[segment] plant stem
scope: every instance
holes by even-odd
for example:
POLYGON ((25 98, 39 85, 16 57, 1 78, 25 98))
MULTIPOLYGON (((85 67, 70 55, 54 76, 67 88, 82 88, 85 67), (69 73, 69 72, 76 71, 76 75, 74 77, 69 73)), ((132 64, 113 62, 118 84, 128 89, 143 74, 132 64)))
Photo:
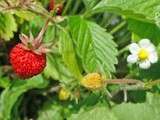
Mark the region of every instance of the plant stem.
POLYGON ((108 84, 144 84, 142 81, 133 79, 109 79, 105 81, 107 85, 108 84))
POLYGON ((127 96, 127 91, 130 90, 144 90, 148 88, 145 87, 145 83, 139 80, 131 79, 112 79, 104 81, 107 83, 105 84, 117 84, 122 85, 122 84, 124 85, 119 87, 121 88, 117 91, 113 93, 115 94, 119 92, 119 91, 123 91, 124 93, 124 98, 125 102, 127 99, 126 94, 127 96), (132 84, 133 85, 128 85, 128 84, 132 84))
POLYGON ((17 6, 12 6, 10 7, 4 8, 0 10, 0 12, 8 11, 13 9, 17 9, 21 7, 17 6))
POLYGON ((126 25, 126 21, 123 21, 115 27, 110 31, 111 34, 115 34, 117 32, 126 25))
POLYGON ((53 18, 53 17, 48 14, 43 13, 35 10, 29 7, 28 7, 27 11, 28 9, 29 11, 39 15, 45 18, 50 19, 50 21, 55 22, 53 18))
POLYGON ((134 85, 129 85, 121 87, 120 86, 120 90, 134 91, 137 90, 146 90, 146 88, 141 84, 138 84, 134 85))
POLYGON ((123 92, 124 96, 124 102, 127 102, 128 99, 127 94, 127 90, 124 88, 123 92))
POLYGON ((160 84, 160 80, 156 80, 147 82, 146 83, 139 81, 141 80, 127 79, 118 79, 114 80, 107 80, 106 83, 109 84, 126 84, 122 86, 120 86, 119 90, 115 91, 117 92, 112 93, 112 97, 113 96, 119 92, 120 91, 129 91, 142 90, 146 90, 150 89, 154 86, 158 84, 160 84), (133 85, 125 85, 127 84, 135 84, 133 85))
POLYGON ((145 88, 151 88, 156 85, 160 84, 160 80, 153 80, 155 81, 150 81, 145 83, 145 88))
POLYGON ((82 1, 78 0, 77 1, 75 4, 73 10, 72 8, 72 13, 70 14, 75 14, 77 11, 81 2, 82 1))
POLYGON ((39 43, 40 44, 43 36, 48 27, 48 26, 50 19, 47 19, 47 20, 44 26, 39 33, 35 40, 35 42, 39 43))
POLYGON ((11 6, 11 4, 8 0, 4 0, 7 5, 10 6, 11 6))
POLYGON ((120 50, 119 49, 118 56, 119 56, 129 49, 129 45, 128 45, 124 47, 120 50))
POLYGON ((62 15, 66 14, 70 5, 72 2, 72 0, 67 0, 67 2, 63 11, 62 15))

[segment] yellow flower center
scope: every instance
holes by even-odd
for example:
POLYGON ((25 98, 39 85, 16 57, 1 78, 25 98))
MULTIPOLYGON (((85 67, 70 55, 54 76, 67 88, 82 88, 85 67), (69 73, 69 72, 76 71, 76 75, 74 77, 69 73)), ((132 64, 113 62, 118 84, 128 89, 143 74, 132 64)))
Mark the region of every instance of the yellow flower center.
POLYGON ((141 60, 145 60, 148 59, 149 55, 149 52, 144 48, 140 49, 140 50, 138 54, 138 58, 141 60))
POLYGON ((85 87, 89 89, 92 89, 93 90, 101 88, 103 85, 103 80, 100 74, 96 73, 89 73, 88 75, 84 76, 85 77, 81 80, 81 84, 85 87))

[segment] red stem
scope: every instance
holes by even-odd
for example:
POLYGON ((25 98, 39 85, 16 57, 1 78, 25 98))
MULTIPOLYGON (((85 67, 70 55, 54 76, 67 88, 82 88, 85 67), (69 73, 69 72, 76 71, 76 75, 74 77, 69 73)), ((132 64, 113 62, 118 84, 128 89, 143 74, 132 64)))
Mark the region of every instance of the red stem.
POLYGON ((132 79, 112 79, 110 80, 109 80, 104 81, 108 84, 131 84, 144 83, 138 80, 132 79))
POLYGON ((48 26, 50 19, 47 19, 46 23, 45 24, 39 33, 37 37, 36 37, 34 41, 37 47, 41 44, 42 40, 42 38, 48 26))
POLYGON ((50 0, 49 7, 49 11, 53 10, 55 5, 55 1, 54 0, 50 0))

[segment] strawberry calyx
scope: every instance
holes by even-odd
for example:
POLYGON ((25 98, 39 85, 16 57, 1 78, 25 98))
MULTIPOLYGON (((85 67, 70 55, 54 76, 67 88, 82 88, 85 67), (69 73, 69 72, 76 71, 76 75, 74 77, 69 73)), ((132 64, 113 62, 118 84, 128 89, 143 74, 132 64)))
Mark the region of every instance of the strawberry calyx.
POLYGON ((30 36, 28 36, 24 34, 20 34, 19 39, 20 37, 21 43, 22 41, 21 47, 25 49, 25 50, 32 51, 37 54, 40 55, 51 51, 50 50, 49 48, 53 45, 51 44, 45 44, 42 42, 43 36, 48 26, 49 20, 47 20, 44 26, 39 33, 36 38, 34 38, 32 33, 30 31, 30 36))

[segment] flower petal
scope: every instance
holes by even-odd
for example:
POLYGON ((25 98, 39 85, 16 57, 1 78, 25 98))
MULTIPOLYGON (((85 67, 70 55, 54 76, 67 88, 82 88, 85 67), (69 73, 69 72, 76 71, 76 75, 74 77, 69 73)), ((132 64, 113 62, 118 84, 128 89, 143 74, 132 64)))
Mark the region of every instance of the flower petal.
POLYGON ((132 64, 137 62, 138 60, 138 56, 134 54, 130 55, 127 57, 127 62, 132 64))
POLYGON ((150 45, 151 44, 152 44, 149 39, 141 39, 139 42, 140 47, 146 47, 150 45))
POLYGON ((148 49, 149 52, 155 52, 156 50, 155 46, 152 44, 151 44, 147 47, 145 48, 148 49))
POLYGON ((156 52, 152 52, 154 53, 150 53, 149 60, 151 63, 156 63, 158 60, 158 56, 156 52))
POLYGON ((139 44, 133 43, 131 45, 130 43, 129 49, 132 54, 137 54, 140 48, 138 45, 139 44))
POLYGON ((149 49, 147 50, 150 52, 156 51, 155 50, 155 46, 151 43, 149 39, 143 39, 139 41, 139 44, 141 48, 149 49))
POLYGON ((139 63, 139 67, 142 69, 146 69, 150 68, 151 64, 149 60, 146 60, 146 61, 139 63))

